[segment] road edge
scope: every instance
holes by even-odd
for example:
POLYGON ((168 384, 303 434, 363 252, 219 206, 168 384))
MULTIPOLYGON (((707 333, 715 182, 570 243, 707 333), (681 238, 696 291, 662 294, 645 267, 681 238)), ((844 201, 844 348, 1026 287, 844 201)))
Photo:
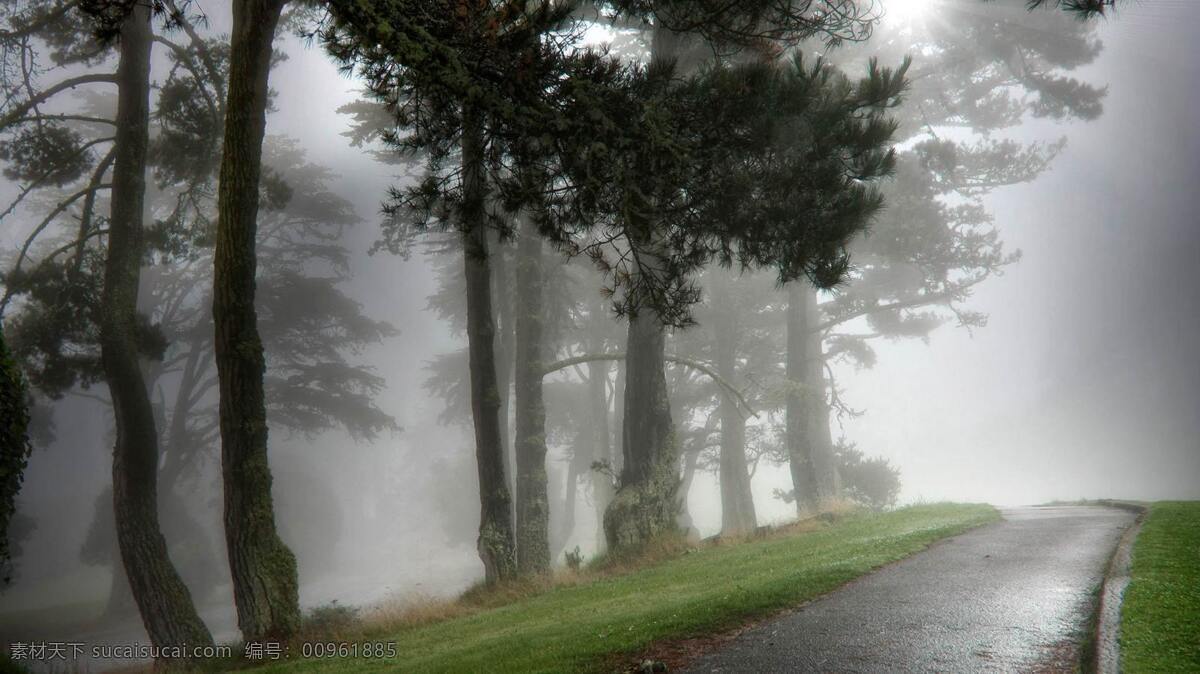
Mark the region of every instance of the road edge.
POLYGON ((1100 505, 1126 510, 1138 514, 1134 521, 1122 534, 1108 564, 1100 590, 1100 599, 1096 609, 1093 637, 1094 651, 1088 659, 1092 670, 1098 674, 1120 674, 1120 652, 1119 639, 1121 608, 1124 592, 1131 580, 1132 549, 1147 513, 1148 505, 1125 501, 1100 501, 1100 505))

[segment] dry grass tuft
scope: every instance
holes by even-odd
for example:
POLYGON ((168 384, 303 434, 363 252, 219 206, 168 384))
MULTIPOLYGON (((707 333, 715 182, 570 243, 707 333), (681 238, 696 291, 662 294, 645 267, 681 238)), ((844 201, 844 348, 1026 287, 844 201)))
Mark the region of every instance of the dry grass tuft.
POLYGON ((362 610, 361 621, 363 630, 369 632, 401 630, 465 616, 475 612, 476 608, 468 605, 457 598, 442 598, 421 594, 409 594, 388 599, 362 610))

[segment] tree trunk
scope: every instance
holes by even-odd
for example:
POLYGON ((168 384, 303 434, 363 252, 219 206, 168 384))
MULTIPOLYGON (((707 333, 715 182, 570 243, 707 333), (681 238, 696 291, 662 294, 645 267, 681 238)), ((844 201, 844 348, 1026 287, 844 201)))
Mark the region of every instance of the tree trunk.
POLYGON ((608 549, 615 551, 637 547, 653 537, 676 531, 679 482, 676 447, 665 375, 665 330, 655 311, 644 306, 629 322, 626 356, 626 379, 622 436, 622 464, 620 485, 603 518, 608 549))
POLYGON ((552 548, 557 552, 551 559, 555 559, 564 552, 576 525, 576 519, 578 488, 578 483, 582 475, 578 458, 586 445, 580 441, 581 437, 576 440, 576 455, 567 465, 565 481, 565 493, 559 526, 552 548))
POLYGON ((119 89, 111 210, 104 276, 100 332, 101 358, 113 405, 116 427, 113 468, 113 506, 120 555, 129 585, 153 646, 211 645, 212 638, 195 609, 187 589, 170 560, 159 523, 157 505, 158 443, 154 415, 139 362, 137 300, 144 246, 143 229, 146 161, 149 119, 150 63, 152 41, 149 7, 135 3, 122 25, 120 34, 119 89))
POLYGON ((489 584, 512 577, 516 570, 510 494, 504 469, 504 449, 499 418, 500 404, 494 348, 495 326, 492 315, 491 279, 484 200, 486 187, 483 174, 484 149, 482 121, 469 110, 464 112, 464 128, 462 144, 463 182, 462 223, 467 300, 469 356, 471 395, 481 507, 480 529, 477 548, 485 569, 485 579, 489 584))
POLYGON ((516 501, 517 563, 520 574, 547 573, 550 569, 550 555, 548 535, 549 513, 546 462, 545 410, 543 396, 543 355, 544 285, 543 278, 542 243, 535 228, 527 223, 522 227, 518 260, 516 266, 516 285, 520 308, 516 320, 515 387, 516 419, 516 501))
POLYGON ((807 443, 810 449, 814 474, 813 480, 819 506, 826 509, 837 496, 837 480, 830 423, 830 410, 826 395, 829 383, 825 369, 825 359, 821 333, 814 328, 820 324, 820 312, 816 291, 811 289, 805 295, 804 309, 807 317, 806 322, 810 329, 806 335, 805 356, 806 363, 804 389, 814 392, 808 399, 807 443))
MULTIPOLYGON (((609 401, 607 393, 608 375, 608 363, 604 361, 596 361, 588 364, 588 386, 589 406, 591 410, 590 429, 593 435, 593 449, 592 462, 612 466, 611 439, 608 420, 609 414, 609 401)), ((596 547, 598 552, 605 550, 605 539, 602 523, 605 510, 611 501, 614 491, 611 475, 601 470, 590 470, 593 503, 596 510, 596 547)))
POLYGON ((219 217, 214 264, 214 343, 220 390, 219 412, 224 488, 224 526, 239 627, 246 640, 281 639, 294 634, 300 625, 296 558, 277 534, 271 489, 272 477, 268 461, 268 432, 264 392, 265 359, 255 311, 256 232, 271 45, 284 0, 240 0, 234 2, 225 127, 218 202, 219 217))
MULTIPOLYGON (((494 252, 490 255, 492 278, 493 303, 496 307, 498 336, 496 340, 497 386, 500 397, 499 425, 503 451, 504 469, 510 493, 516 493, 516 445, 509 426, 514 368, 516 332, 513 299, 510 289, 514 281, 509 269, 507 249, 499 236, 489 234, 489 242, 494 252)), ((516 498, 513 503, 515 517, 516 498)))
MULTIPOLYGON (((625 366, 625 388, 622 424, 622 462, 620 484, 604 515, 604 529, 609 550, 636 547, 655 536, 677 531, 676 521, 679 510, 679 476, 676 445, 665 378, 665 328, 653 307, 643 306, 629 320, 625 366)), ((672 32, 660 24, 655 27, 651 48, 651 61, 675 64, 679 72, 686 73, 697 64, 690 49, 698 42, 686 34, 672 32)), ((628 223, 631 246, 641 251, 634 260, 644 260, 647 266, 634 268, 634 274, 654 274, 661 265, 655 229, 657 222, 628 223)))
MULTIPOLYGON (((831 388, 832 384, 825 369, 826 363, 821 334, 815 331, 810 331, 807 350, 809 361, 807 372, 806 388, 821 392, 811 400, 809 443, 811 447, 817 492, 822 507, 827 507, 840 496, 840 483, 832 436, 831 409, 826 394, 831 388)), ((810 325, 817 325, 821 319, 815 292, 811 292, 806 306, 810 325)))
MULTIPOLYGON (((745 450, 745 419, 735 400, 721 388, 719 402, 719 411, 721 423, 720 472, 720 489, 722 509, 722 536, 743 535, 755 531, 757 523, 745 450)), ((712 288, 713 330, 717 371, 721 377, 732 385, 736 385, 737 325, 738 320, 737 311, 730 296, 729 282, 719 270, 713 274, 718 277, 712 288)))
POLYGON ((829 434, 825 394, 824 365, 820 335, 816 330, 819 319, 815 290, 798 282, 788 285, 787 336, 787 415, 786 438, 798 514, 818 512, 834 498, 835 481, 831 443, 822 440, 829 434))
POLYGON ((679 491, 681 504, 679 520, 680 527, 689 538, 699 539, 699 531, 695 526, 687 506, 687 502, 697 469, 700 455, 704 449, 702 441, 700 445, 686 452, 684 458, 683 472, 679 491))

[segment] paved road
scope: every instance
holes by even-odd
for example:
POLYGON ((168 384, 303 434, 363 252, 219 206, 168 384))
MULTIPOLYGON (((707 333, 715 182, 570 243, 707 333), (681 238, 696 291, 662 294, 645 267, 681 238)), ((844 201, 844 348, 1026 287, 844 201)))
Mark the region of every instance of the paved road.
POLYGON ((793 612, 750 629, 690 664, 689 672, 1043 672, 1072 671, 1094 602, 1093 596, 1120 535, 1136 516, 1123 510, 1102 507, 1002 508, 1004 520, 936 544, 927 550, 860 579, 793 612))

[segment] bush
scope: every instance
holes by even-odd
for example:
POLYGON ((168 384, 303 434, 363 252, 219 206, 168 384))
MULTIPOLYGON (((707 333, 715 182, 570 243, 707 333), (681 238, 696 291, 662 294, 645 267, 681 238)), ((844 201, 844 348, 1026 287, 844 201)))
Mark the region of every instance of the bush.
POLYGON ((844 493, 847 498, 873 510, 882 510, 894 505, 898 497, 901 484, 899 470, 891 465, 889 461, 880 457, 868 458, 852 444, 844 441, 840 441, 835 449, 835 453, 844 493))
POLYGON ((359 614, 358 609, 352 606, 340 605, 334 600, 327 604, 315 607, 305 616, 302 630, 305 634, 325 637, 341 635, 354 630, 359 625, 359 614))

